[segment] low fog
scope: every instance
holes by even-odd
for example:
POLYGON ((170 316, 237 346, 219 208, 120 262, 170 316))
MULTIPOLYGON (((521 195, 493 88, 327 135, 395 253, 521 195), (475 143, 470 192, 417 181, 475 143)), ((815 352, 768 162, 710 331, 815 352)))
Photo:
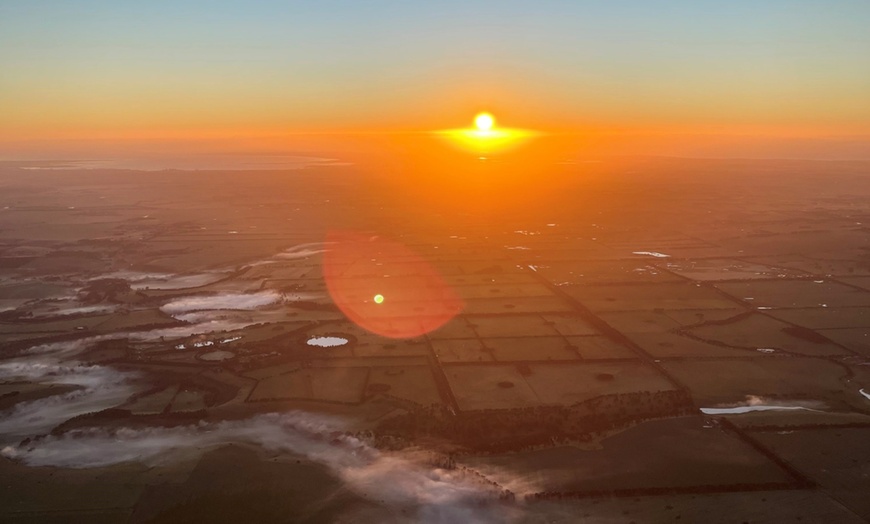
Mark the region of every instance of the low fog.
POLYGON ((424 451, 388 453, 377 450, 360 440, 341 433, 343 426, 341 419, 301 412, 259 415, 246 419, 168 428, 162 427, 111 430, 92 428, 70 430, 60 436, 49 436, 21 445, 5 446, 2 456, 33 466, 50 466, 76 468, 98 467, 133 461, 155 466, 201 454, 207 450, 229 443, 249 443, 269 451, 300 455, 327 468, 360 495, 395 507, 412 508, 416 511, 415 521, 436 523, 481 522, 508 522, 520 516, 519 507, 498 502, 500 489, 460 470, 447 470, 433 467, 425 461, 432 456, 424 451))
POLYGON ((245 294, 239 293, 230 293, 208 296, 194 296, 181 298, 162 305, 161 310, 171 315, 192 311, 213 310, 245 310, 254 309, 277 303, 282 300, 282 295, 274 291, 265 291, 261 292, 245 294))

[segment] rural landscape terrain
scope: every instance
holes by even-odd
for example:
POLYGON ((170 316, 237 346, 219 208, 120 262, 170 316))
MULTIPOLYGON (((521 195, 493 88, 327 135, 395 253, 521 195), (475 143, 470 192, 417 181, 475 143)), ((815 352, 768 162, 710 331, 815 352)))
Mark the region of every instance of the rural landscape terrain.
POLYGON ((281 169, 148 171, 82 166, 74 162, 5 162, 0 170, 0 521, 12 523, 109 522, 865 522, 870 515, 870 163, 636 158, 561 159, 534 170, 486 158, 444 159, 435 176, 398 161, 388 166, 314 158, 281 169))

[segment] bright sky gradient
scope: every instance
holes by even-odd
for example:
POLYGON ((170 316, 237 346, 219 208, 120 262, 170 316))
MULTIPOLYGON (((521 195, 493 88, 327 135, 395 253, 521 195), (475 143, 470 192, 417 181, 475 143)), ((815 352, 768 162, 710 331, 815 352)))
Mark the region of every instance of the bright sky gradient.
POLYGON ((63 141, 199 140, 337 132, 390 132, 438 129, 466 125, 477 111, 489 110, 505 125, 555 132, 646 137, 646 144, 661 143, 649 137, 732 137, 716 141, 725 156, 728 140, 747 136, 772 143, 821 141, 848 156, 870 156, 870 1, 738 0, 675 0, 397 1, 225 1, 29 0, 0 2, 0 156, 51 151, 63 141))

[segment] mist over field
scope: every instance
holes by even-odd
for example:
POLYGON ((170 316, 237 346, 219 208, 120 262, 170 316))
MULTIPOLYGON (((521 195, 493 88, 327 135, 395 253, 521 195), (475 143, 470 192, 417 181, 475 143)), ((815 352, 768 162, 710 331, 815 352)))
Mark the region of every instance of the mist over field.
POLYGON ((511 515, 520 510, 494 505, 493 494, 498 491, 474 478, 455 472, 436 468, 425 462, 429 458, 424 450, 384 454, 355 438, 341 435, 342 421, 330 417, 300 412, 260 415, 248 419, 166 428, 119 429, 111 432, 94 428, 70 431, 59 437, 50 436, 21 446, 7 446, 0 451, 4 457, 21 461, 29 465, 80 468, 104 467, 133 460, 155 466, 173 460, 184 460, 213 448, 231 443, 253 444, 267 451, 278 451, 300 456, 327 467, 331 473, 339 477, 353 490, 370 498, 392 506, 414 508, 416 521, 438 523, 463 521, 484 522, 503 522, 512 520, 511 515))

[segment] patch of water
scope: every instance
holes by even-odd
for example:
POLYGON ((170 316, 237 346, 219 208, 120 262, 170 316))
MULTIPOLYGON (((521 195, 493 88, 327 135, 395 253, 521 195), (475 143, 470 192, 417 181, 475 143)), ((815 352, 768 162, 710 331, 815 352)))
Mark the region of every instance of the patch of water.
POLYGON ((345 345, 349 343, 349 340, 343 337, 333 336, 316 336, 309 339, 306 343, 310 346, 325 347, 337 347, 345 345))
POLYGON ((199 356, 198 358, 205 361, 222 361, 227 360, 234 357, 236 355, 229 351, 221 350, 206 353, 199 356))
POLYGON ((759 405, 745 405, 731 408, 700 408, 700 411, 705 414, 711 415, 726 414, 740 414, 749 412, 760 411, 785 410, 795 410, 818 411, 813 409, 800 406, 759 405))

